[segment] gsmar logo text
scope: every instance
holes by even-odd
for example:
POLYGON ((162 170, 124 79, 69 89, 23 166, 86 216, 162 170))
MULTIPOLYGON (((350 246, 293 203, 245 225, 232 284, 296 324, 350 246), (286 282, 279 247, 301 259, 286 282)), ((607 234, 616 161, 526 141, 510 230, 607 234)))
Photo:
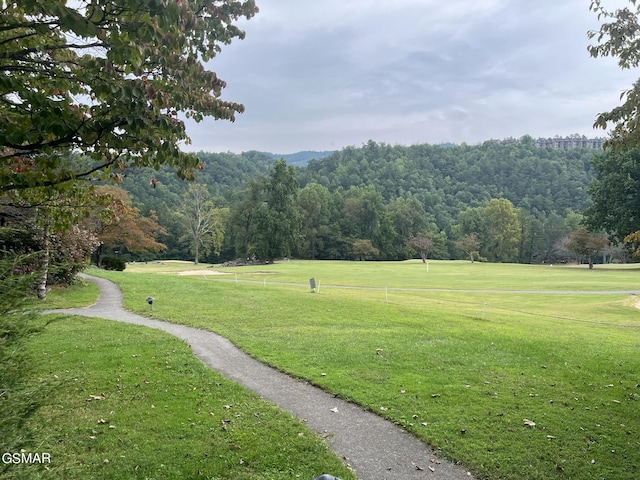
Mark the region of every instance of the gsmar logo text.
POLYGON ((12 453, 7 452, 2 454, 2 464, 30 464, 47 463, 51 463, 50 453, 43 452, 41 453, 28 453, 26 452, 12 453))

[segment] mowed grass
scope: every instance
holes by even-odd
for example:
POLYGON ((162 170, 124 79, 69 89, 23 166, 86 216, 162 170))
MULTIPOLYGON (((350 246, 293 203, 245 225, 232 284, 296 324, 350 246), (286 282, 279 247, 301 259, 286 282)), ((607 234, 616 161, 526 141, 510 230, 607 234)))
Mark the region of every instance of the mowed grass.
MULTIPOLYGON (((636 267, 602 268, 471 264, 460 262, 430 262, 428 273, 421 262, 384 263, 290 262, 231 270, 231 275, 176 275, 179 270, 193 270, 193 265, 174 263, 132 265, 122 273, 99 273, 121 284, 127 308, 157 318, 202 327, 219 332, 256 357, 288 373, 306 379, 394 421, 484 479, 511 479, 584 478, 631 479, 640 477, 640 315, 633 296, 623 293, 601 295, 596 291, 635 291, 640 277, 636 267), (501 293, 497 290, 557 290, 565 294, 501 293), (320 291, 312 295, 307 280, 313 276, 320 284, 320 291), (148 296, 156 297, 152 311, 143 300, 148 296), (595 293, 577 296, 578 289, 595 293), (339 285, 370 288, 335 288, 339 285)), ((200 265, 204 273, 214 269, 200 265)))
POLYGON ((380 288, 420 288, 466 290, 586 290, 590 291, 605 290, 634 290, 640 292, 640 275, 629 275, 633 272, 640 274, 640 266, 636 264, 618 265, 598 265, 591 271, 587 265, 532 265, 483 263, 463 261, 429 261, 427 266, 420 261, 392 262, 308 261, 280 261, 274 264, 231 267, 219 267, 212 265, 178 261, 166 261, 128 264, 126 273, 154 273, 173 274, 186 273, 206 275, 215 272, 234 279, 256 281, 306 283, 313 277, 325 286, 364 286, 380 288))
POLYGON ((2 465, 0 477, 8 479, 197 479, 309 479, 324 472, 332 472, 346 479, 354 478, 351 473, 314 433, 306 428, 302 422, 217 374, 196 359, 185 343, 161 331, 103 320, 58 315, 45 317, 51 322, 28 342, 29 351, 35 362, 34 388, 42 398, 43 405, 28 424, 29 440, 22 448, 29 453, 47 453, 51 463, 2 465))

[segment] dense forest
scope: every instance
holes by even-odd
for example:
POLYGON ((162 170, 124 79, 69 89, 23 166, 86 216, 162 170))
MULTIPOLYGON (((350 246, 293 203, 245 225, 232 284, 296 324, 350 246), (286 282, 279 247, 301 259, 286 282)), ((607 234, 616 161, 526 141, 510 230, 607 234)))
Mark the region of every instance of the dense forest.
MULTIPOLYGON (((591 204, 587 189, 595 174, 591 161, 600 151, 588 149, 561 150, 538 147, 530 136, 509 144, 490 141, 477 145, 391 145, 370 141, 360 147, 348 147, 336 152, 305 153, 296 166, 285 159, 275 160, 272 154, 252 151, 240 154, 198 152, 202 167, 196 176, 195 184, 207 186, 209 214, 216 218, 216 240, 200 252, 200 259, 213 262, 252 257, 267 261, 283 256, 328 259, 405 259, 421 255, 425 258, 474 258, 498 261, 540 262, 567 258, 570 254, 564 246, 568 235, 580 227, 581 213, 591 204)), ((184 212, 193 186, 178 179, 173 171, 166 169, 158 171, 150 170, 126 177, 120 186, 130 193, 133 204, 145 215, 153 215, 166 232, 157 239, 168 247, 154 257, 193 259, 193 237, 185 232, 184 212)))

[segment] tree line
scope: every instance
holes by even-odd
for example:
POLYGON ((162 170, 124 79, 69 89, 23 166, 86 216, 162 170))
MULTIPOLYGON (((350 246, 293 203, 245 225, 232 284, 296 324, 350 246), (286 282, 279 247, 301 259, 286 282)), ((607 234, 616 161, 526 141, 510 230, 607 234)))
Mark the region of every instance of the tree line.
MULTIPOLYGON (((231 153, 197 153, 204 168, 195 174, 197 188, 206 190, 211 208, 219 219, 216 240, 200 252, 198 260, 213 262, 252 258, 268 261, 284 256, 312 259, 359 259, 398 260, 416 257, 447 259, 451 258, 522 263, 562 261, 579 255, 567 248, 569 235, 581 228, 582 212, 593 203, 587 191, 596 174, 592 164, 599 153, 585 148, 566 151, 537 147, 529 136, 514 144, 488 142, 478 145, 439 146, 426 144, 409 146, 391 145, 370 141, 360 147, 347 147, 324 158, 309 161, 306 166, 293 166, 259 152, 231 153)), ((179 218, 188 192, 196 187, 177 180, 170 170, 150 171, 126 178, 121 186, 129 192, 133 203, 143 213, 155 215, 166 233, 158 238, 167 248, 158 254, 162 258, 193 259, 193 237, 186 236, 179 218)), ((149 254, 130 258, 152 258, 149 254)), ((625 253, 607 249, 608 254, 625 253)))

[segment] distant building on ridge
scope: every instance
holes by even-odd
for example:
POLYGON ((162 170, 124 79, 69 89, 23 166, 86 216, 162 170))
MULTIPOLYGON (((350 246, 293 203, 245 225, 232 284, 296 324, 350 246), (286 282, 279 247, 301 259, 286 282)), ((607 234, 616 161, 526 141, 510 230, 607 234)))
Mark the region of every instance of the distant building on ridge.
MULTIPOLYGON (((542 148, 548 148, 560 150, 579 149, 602 149, 606 139, 604 138, 588 138, 582 135, 575 134, 565 137, 556 136, 552 138, 542 138, 532 139, 535 145, 542 148)), ((501 144, 515 144, 520 143, 523 139, 517 139, 512 137, 501 140, 490 140, 493 142, 501 144)))

